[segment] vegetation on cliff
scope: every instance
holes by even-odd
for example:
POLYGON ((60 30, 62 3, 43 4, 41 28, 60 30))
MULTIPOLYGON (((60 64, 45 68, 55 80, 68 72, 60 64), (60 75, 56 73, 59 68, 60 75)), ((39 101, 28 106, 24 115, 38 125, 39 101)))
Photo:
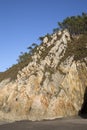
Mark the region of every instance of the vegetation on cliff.
POLYGON ((64 22, 58 22, 59 27, 63 29, 67 28, 72 35, 76 35, 83 34, 87 33, 87 14, 86 13, 82 13, 82 15, 73 16, 65 18, 63 21, 64 22))
MULTIPOLYGON (((87 15, 86 13, 82 13, 82 15, 67 17, 67 18, 62 21, 64 22, 58 22, 59 28, 57 28, 53 30, 55 33, 60 29, 68 29, 71 35, 72 39, 72 40, 69 44, 68 42, 68 46, 64 56, 61 60, 61 62, 65 60, 68 56, 74 56, 74 60, 85 60, 83 59, 87 57, 87 15)), ((39 50, 38 49, 37 50, 38 46, 36 43, 34 43, 29 47, 28 48, 28 52, 23 53, 23 51, 18 58, 18 63, 15 65, 14 65, 10 68, 4 72, 0 73, 0 81, 2 81, 3 79, 12 78, 10 79, 15 80, 18 72, 20 70, 29 64, 32 60, 32 56, 35 52, 37 54, 39 50)), ((48 34, 44 36, 39 38, 41 40, 41 44, 40 46, 43 46, 43 41, 44 37, 48 37, 49 43, 51 40, 52 39, 50 34, 48 34)), ((45 56, 48 52, 48 48, 46 47, 45 46, 45 51, 42 51, 42 52, 41 56, 45 56)), ((43 60, 43 57, 42 58, 43 60)))

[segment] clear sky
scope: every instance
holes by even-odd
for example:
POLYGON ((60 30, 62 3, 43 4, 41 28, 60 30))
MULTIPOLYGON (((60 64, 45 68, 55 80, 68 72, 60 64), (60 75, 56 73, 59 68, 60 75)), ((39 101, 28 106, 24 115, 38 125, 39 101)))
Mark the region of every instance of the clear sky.
POLYGON ((57 22, 60 21, 61 21, 68 16, 77 15, 83 13, 81 12, 86 12, 87 14, 87 0, 0 0, 0 71, 4 71, 11 66, 16 63, 18 63, 16 61, 21 52, 23 52, 27 51, 27 47, 29 47, 29 45, 35 42, 37 43, 39 42, 38 38, 48 33, 52 33, 53 28, 56 28, 57 26, 57 22))

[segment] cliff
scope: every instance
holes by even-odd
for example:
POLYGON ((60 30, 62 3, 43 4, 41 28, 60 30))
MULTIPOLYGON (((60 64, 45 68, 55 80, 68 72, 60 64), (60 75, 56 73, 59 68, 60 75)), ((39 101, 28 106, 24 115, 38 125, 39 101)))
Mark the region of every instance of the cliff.
POLYGON ((87 84, 87 41, 86 36, 81 36, 77 38, 71 38, 69 32, 66 30, 62 31, 59 31, 53 34, 48 37, 44 37, 41 45, 37 47, 36 51, 35 51, 31 57, 32 58, 31 62, 29 62, 27 66, 22 69, 23 70, 18 71, 16 80, 10 80, 10 78, 2 80, 0 83, 0 118, 2 119, 17 120, 27 119, 32 120, 53 119, 61 117, 65 117, 69 116, 78 115, 79 111, 81 111, 83 103, 84 103, 84 96, 86 92, 87 84))

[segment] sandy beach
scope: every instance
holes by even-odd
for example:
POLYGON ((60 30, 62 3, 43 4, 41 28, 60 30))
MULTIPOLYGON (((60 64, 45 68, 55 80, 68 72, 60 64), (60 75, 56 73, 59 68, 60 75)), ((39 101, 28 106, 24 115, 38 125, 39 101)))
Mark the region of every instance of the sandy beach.
POLYGON ((36 122, 28 121, 19 121, 11 123, 4 122, 0 122, 0 130, 50 130, 48 129, 53 130, 87 130, 87 119, 83 119, 83 118, 78 117, 76 118, 59 119, 48 121, 34 121, 36 122))

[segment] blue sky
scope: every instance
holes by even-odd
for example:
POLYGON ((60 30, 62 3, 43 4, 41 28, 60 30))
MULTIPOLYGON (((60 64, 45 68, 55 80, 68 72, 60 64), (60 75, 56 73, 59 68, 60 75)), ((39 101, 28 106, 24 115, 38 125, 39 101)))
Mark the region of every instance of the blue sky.
POLYGON ((5 70, 14 64, 17 63, 16 61, 21 52, 23 52, 27 51, 27 47, 34 42, 39 43, 39 42, 38 38, 48 33, 52 33, 53 28, 56 28, 57 26, 57 22, 60 21, 61 21, 68 16, 77 15, 83 13, 81 12, 86 12, 87 14, 87 0, 0 0, 0 72, 5 70))

